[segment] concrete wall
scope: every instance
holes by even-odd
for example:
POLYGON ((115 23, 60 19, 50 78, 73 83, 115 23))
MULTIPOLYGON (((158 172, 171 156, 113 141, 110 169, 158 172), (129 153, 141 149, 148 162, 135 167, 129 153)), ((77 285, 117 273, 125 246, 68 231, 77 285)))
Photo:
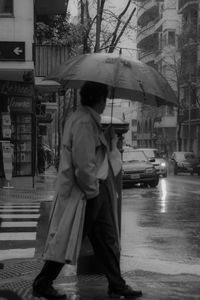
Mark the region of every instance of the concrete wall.
POLYGON ((25 60, 27 61, 31 61, 32 59, 32 48, 34 29, 34 9, 33 0, 13 0, 14 2, 14 16, 12 17, 0 17, 0 41, 18 41, 25 42, 25 60))

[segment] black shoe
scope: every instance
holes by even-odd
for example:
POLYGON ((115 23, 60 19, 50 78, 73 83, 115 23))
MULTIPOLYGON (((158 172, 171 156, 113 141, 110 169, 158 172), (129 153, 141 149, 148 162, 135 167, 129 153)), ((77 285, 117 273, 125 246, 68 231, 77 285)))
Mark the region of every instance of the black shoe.
POLYGON ((126 285, 123 289, 117 290, 110 289, 108 290, 108 294, 109 298, 114 299, 136 299, 137 297, 141 297, 142 295, 142 291, 133 290, 130 286, 126 285))
POLYGON ((38 297, 43 297, 49 300, 57 300, 55 299, 62 300, 67 299, 66 295, 64 294, 59 293, 52 285, 48 285, 44 288, 45 287, 40 287, 39 285, 35 284, 33 286, 33 293, 32 291, 33 296, 38 297))

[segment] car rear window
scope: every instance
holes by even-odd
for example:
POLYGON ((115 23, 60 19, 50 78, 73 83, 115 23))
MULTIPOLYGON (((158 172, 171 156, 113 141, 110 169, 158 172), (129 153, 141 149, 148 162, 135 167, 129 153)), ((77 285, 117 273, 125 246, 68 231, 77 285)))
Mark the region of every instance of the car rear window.
POLYGON ((126 151, 128 152, 124 152, 123 155, 123 162, 138 161, 147 161, 147 157, 145 155, 143 151, 126 151))
POLYGON ((142 149, 148 158, 160 158, 161 156, 158 150, 156 149, 142 149))
POLYGON ((185 153, 185 158, 188 159, 195 159, 195 158, 194 154, 190 153, 185 153))

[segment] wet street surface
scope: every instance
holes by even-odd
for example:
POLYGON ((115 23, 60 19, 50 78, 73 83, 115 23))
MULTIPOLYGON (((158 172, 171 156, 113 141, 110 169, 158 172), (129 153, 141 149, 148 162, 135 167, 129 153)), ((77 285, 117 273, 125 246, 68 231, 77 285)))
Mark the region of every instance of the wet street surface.
POLYGON ((122 256, 128 256, 134 261, 137 268, 142 269, 170 274, 187 273, 200 275, 200 177, 180 176, 176 177, 172 176, 166 179, 160 179, 159 187, 152 189, 129 189, 123 190, 122 223, 122 256))
MULTIPOLYGON (((144 293, 143 299, 159 300, 164 299, 176 299, 185 300, 200 299, 200 286, 199 282, 200 276, 200 177, 182 174, 160 179, 159 185, 155 188, 132 187, 123 189, 122 206, 121 253, 121 267, 123 275, 133 287, 142 289, 144 293)), ((16 291, 26 300, 32 299, 31 292, 31 281, 41 268, 42 262, 41 257, 47 232, 49 214, 52 201, 56 174, 49 174, 39 178, 36 192, 4 191, 0 192, 0 217, 1 221, 0 232, 0 259, 4 264, 4 269, 0 271, 0 288, 8 288, 16 291)), ((74 268, 68 269, 57 279, 58 286, 64 288, 71 298, 81 295, 81 299, 106 299, 106 279, 100 275, 80 276, 77 284, 74 278, 74 268)))

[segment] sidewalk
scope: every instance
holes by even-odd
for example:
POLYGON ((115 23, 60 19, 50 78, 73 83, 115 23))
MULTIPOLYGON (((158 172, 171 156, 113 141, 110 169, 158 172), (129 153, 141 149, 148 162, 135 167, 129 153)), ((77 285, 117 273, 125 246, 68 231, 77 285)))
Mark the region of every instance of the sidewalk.
MULTIPOLYGON (((127 272, 124 270, 122 265, 122 273, 128 284, 143 291, 143 297, 140 299, 149 300, 194 300, 200 299, 200 289, 199 285, 200 279, 199 277, 185 274, 175 275, 167 275, 148 272, 141 270, 135 270, 127 272)), ((24 300, 29 300, 33 299, 31 292, 31 285, 33 280, 41 268, 42 262, 35 259, 30 260, 12 261, 5 262, 4 270, 0 270, 0 297, 2 290, 7 289, 16 292, 24 300)), ((62 274, 55 282, 56 287, 63 290, 64 289, 70 300, 80 299, 85 300, 100 300, 107 299, 106 291, 107 289, 107 283, 104 276, 96 274, 88 274, 76 276, 70 273, 68 274, 62 274)))
POLYGON ((56 169, 52 166, 46 170, 44 174, 40 174, 34 177, 34 189, 32 186, 30 189, 30 180, 33 180, 32 179, 25 177, 21 177, 18 179, 20 182, 19 184, 13 185, 13 188, 6 188, 0 187, 0 201, 2 200, 17 201, 21 201, 22 199, 25 201, 51 201, 53 197, 54 193, 55 183, 57 175, 57 173, 56 169))
MULTIPOLYGON (((163 274, 146 271, 147 270, 134 269, 134 257, 130 259, 129 257, 121 256, 121 267, 123 276, 129 284, 135 288, 142 289, 144 296, 140 299, 149 300, 200 300, 200 276, 185 274, 176 274, 178 275, 165 274, 163 269, 163 274)), ((43 263, 40 259, 33 258, 33 259, 19 259, 3 261, 3 270, 0 266, 0 300, 3 295, 3 290, 9 290, 14 292, 24 300, 33 300, 38 298, 32 297, 31 286, 33 280, 40 270, 43 263)), ((64 270, 55 283, 56 286, 65 290, 69 300, 100 300, 107 299, 106 290, 107 292, 107 282, 104 276, 97 274, 82 274, 77 277, 74 269, 69 267, 64 270)), ((55 168, 50 168, 42 175, 37 177, 36 188, 34 191, 28 191, 21 189, 4 190, 0 188, 0 201, 42 201, 52 201, 56 174, 55 168)), ((17 296, 11 299, 17 300, 17 296)))

